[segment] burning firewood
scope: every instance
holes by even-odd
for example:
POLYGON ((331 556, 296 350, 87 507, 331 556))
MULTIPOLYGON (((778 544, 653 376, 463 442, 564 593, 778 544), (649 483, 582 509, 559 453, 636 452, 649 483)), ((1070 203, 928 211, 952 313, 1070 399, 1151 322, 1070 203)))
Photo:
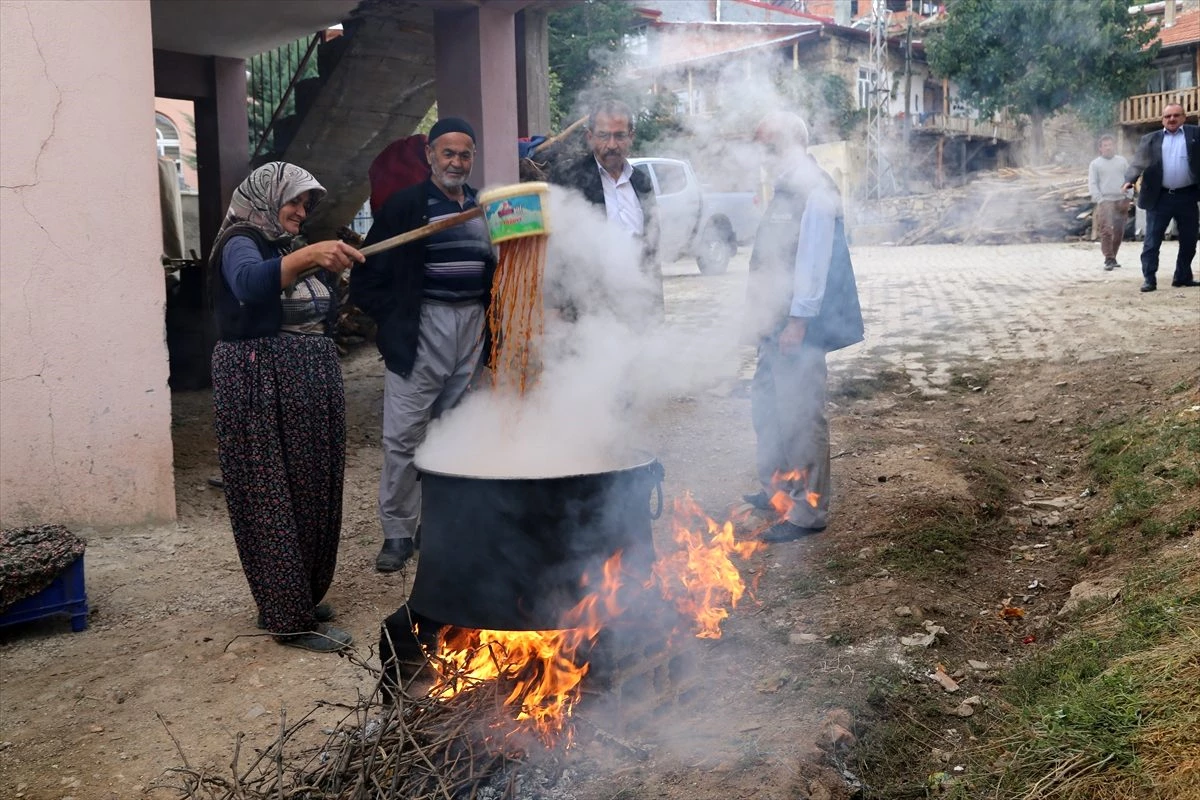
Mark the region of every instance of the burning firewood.
POLYGON ((587 739, 644 761, 651 751, 628 738, 623 721, 652 715, 665 703, 678 702, 696 682, 683 643, 719 639, 721 624, 746 590, 730 556, 747 557, 763 545, 734 539, 734 524, 709 519, 689 497, 674 504, 672 523, 679 550, 659 560, 636 612, 627 615, 617 554, 604 565, 603 579, 587 584, 596 587, 565 618, 570 627, 555 631, 486 631, 457 628, 424 651, 428 662, 408 682, 397 683, 395 664, 388 664, 388 676, 351 651, 342 655, 375 677, 375 691, 351 704, 321 702, 294 723, 282 709, 277 738, 250 758, 239 733, 227 774, 194 768, 162 718, 183 765, 166 771, 157 788, 171 788, 189 800, 270 800, 295 796, 315 800, 450 800, 528 796, 521 784, 537 773, 555 782, 566 772, 568 750, 582 733, 575 723, 584 720, 587 739), (607 705, 615 710, 616 733, 578 714, 583 676, 593 680, 589 708, 600 714, 607 705), (318 710, 345 710, 339 722, 320 741, 311 736, 318 710))

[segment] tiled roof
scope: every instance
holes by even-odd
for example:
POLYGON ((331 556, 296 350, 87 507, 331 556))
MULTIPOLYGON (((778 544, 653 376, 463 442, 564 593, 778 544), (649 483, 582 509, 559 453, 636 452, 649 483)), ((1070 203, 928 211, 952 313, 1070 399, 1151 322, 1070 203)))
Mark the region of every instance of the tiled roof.
POLYGON ((1175 24, 1169 28, 1162 28, 1159 33, 1158 39, 1165 48, 1200 42, 1200 9, 1179 13, 1175 19, 1175 24))
POLYGON ((796 25, 765 25, 751 24, 733 25, 722 23, 700 24, 686 23, 660 27, 658 59, 661 65, 677 63, 722 54, 742 51, 777 42, 784 38, 815 29, 796 25))

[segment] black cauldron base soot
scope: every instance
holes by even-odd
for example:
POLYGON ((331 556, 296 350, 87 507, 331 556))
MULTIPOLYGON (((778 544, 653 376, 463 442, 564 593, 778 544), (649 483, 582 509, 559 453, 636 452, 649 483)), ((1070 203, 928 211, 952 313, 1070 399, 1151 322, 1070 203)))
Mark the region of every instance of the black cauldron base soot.
MULTIPOLYGON (((502 478, 469 476, 422 470, 422 544, 413 588, 408 602, 385 620, 380 643, 381 663, 385 665, 385 691, 419 675, 426 662, 424 650, 434 649, 439 633, 448 626, 492 630, 555 630, 571 626, 567 613, 602 582, 604 564, 619 551, 625 590, 637 588, 648 579, 655 557, 650 523, 661 513, 663 467, 649 455, 626 467, 601 473, 541 478, 502 478)), ((605 661, 603 644, 589 656, 605 661)))
POLYGON ((626 581, 646 580, 654 560, 651 522, 661 512, 663 468, 649 456, 631 466, 602 473, 542 478, 490 478, 422 471, 422 547, 408 606, 417 614, 459 627, 498 630, 551 630, 570 626, 563 616, 601 582, 604 563, 619 551, 626 581), (657 511, 652 514, 651 498, 657 488, 657 511))

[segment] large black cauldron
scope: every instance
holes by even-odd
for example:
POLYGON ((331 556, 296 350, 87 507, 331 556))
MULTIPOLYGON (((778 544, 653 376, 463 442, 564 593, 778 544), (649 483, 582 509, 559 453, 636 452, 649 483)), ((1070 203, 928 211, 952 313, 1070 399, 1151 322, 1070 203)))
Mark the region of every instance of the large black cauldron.
POLYGON ((644 581, 654 560, 651 521, 662 511, 662 464, 648 455, 628 459, 631 465, 600 473, 538 478, 473 477, 423 469, 418 461, 422 485, 422 536, 420 556, 408 607, 418 615, 459 627, 500 630, 547 630, 565 627, 562 615, 585 597, 584 575, 589 576, 593 588, 600 585, 603 564, 619 550, 627 582, 644 581), (650 502, 657 489, 654 512, 650 502))

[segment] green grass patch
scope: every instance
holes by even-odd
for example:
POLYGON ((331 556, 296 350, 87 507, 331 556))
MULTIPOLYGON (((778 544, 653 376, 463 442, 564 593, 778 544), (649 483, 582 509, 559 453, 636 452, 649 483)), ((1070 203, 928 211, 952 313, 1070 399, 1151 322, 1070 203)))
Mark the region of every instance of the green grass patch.
POLYGON ((935 576, 941 574, 959 574, 964 571, 975 542, 1001 534, 1000 525, 1009 490, 1008 476, 982 459, 982 454, 972 453, 973 459, 966 463, 966 477, 971 490, 971 498, 914 498, 897 510, 893 519, 894 528, 890 536, 891 543, 881 554, 884 563, 890 567, 918 576, 935 576))
POLYGON ((1193 505, 1174 503, 1174 499, 1200 490, 1200 423, 1179 415, 1170 415, 1157 419, 1139 419, 1106 426, 1093 433, 1087 463, 1098 486, 1108 491, 1109 510, 1100 521, 1100 532, 1109 533, 1133 529, 1150 538, 1183 536, 1200 526, 1200 514, 1193 505))
POLYGON ((1128 579, 1124 597, 1115 609, 1094 614, 1081 630, 1045 653, 1011 670, 1004 695, 1007 710, 983 762, 1004 762, 1005 767, 975 781, 988 797, 1024 797, 1036 786, 1049 798, 1194 797, 1200 789, 1200 766, 1193 758, 1200 748, 1200 636, 1200 565, 1192 557, 1128 579), (1192 761, 1190 776, 1169 765, 1169 755, 1182 759, 1190 750, 1192 761), (1179 793, 1159 791, 1174 781, 1179 784, 1179 793))
POLYGON ((910 681, 873 679, 868 700, 879 719, 866 724, 854 759, 860 775, 878 798, 908 796, 947 768, 931 755, 934 749, 953 750, 952 763, 966 765, 965 771, 938 786, 939 797, 1003 800, 1038 797, 1077 800, 1115 800, 1132 797, 1171 800, 1200 797, 1200 621, 1200 562, 1190 556, 1128 578, 1117 604, 1084 612, 1082 628, 1050 649, 1008 671, 1000 694, 985 714, 952 723, 943 715, 931 718, 928 694, 910 681), (978 738, 980 744, 948 743, 943 732, 952 725, 978 738))

